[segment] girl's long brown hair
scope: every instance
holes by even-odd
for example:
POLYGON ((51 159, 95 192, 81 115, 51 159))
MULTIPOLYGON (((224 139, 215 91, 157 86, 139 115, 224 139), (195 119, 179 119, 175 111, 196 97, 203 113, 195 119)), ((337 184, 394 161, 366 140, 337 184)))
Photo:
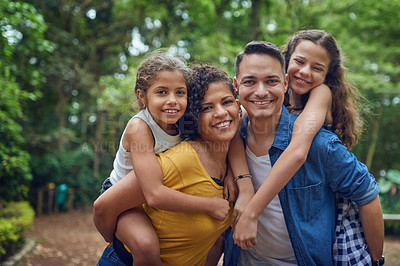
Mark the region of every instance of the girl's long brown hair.
MULTIPOLYGON (((334 131, 345 146, 349 149, 356 144, 362 131, 362 121, 360 115, 360 102, 363 98, 356 87, 352 86, 345 78, 345 67, 341 64, 342 56, 334 38, 329 34, 321 30, 304 30, 297 33, 291 37, 283 49, 283 53, 285 57, 286 69, 287 70, 290 58, 296 47, 301 41, 306 40, 310 41, 325 48, 330 56, 331 61, 324 83, 332 90, 332 111, 334 131)), ((309 94, 306 94, 303 98, 303 106, 306 104, 309 94)))

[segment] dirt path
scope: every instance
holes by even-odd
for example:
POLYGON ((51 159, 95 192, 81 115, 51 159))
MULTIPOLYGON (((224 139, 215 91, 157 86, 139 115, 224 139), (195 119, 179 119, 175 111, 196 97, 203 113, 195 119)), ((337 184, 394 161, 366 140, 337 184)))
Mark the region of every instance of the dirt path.
MULTIPOLYGON (((34 230, 27 233, 27 238, 33 238, 37 241, 37 245, 22 260, 19 265, 45 266, 50 265, 57 265, 61 266, 66 265, 78 265, 82 266, 87 265, 95 265, 100 257, 106 244, 94 226, 92 220, 92 210, 88 208, 81 210, 77 210, 67 213, 63 213, 56 215, 36 217, 34 224, 34 230)), ((385 265, 392 266, 396 266, 400 265, 400 236, 386 236, 385 241, 384 253, 386 260, 385 265)))
POLYGON ((96 229, 92 221, 92 210, 88 208, 87 209, 75 210, 67 213, 63 213, 55 215, 36 217, 34 223, 34 230, 27 233, 27 237, 36 239, 37 244, 33 250, 24 257, 22 261, 23 265, 43 266, 54 265, 96 265, 97 262, 106 246, 106 243, 96 229))

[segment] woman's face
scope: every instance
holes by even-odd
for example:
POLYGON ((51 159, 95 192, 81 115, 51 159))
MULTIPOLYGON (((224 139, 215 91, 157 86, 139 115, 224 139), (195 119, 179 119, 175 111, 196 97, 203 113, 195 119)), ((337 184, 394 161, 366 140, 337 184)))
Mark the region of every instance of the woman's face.
POLYGON ((200 135, 203 140, 211 142, 220 142, 231 141, 237 131, 239 123, 239 109, 236 100, 229 87, 223 82, 215 82, 209 84, 208 90, 206 92, 202 104, 202 108, 200 120, 200 135))
POLYGON ((289 77, 289 86, 296 94, 306 94, 313 88, 323 83, 327 74, 331 60, 327 51, 324 47, 307 40, 302 40, 297 45, 290 58, 287 73, 289 77))

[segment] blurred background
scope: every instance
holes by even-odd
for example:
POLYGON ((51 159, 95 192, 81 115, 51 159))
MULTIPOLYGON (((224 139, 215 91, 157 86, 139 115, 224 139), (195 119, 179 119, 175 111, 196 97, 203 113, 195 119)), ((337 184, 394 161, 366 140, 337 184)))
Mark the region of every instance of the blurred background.
MULTIPOLYGON (((10 202, 28 201, 36 213, 49 213, 92 204, 103 181, 109 175, 122 131, 128 119, 138 111, 133 91, 137 67, 147 53, 162 48, 172 54, 181 56, 189 62, 201 61, 220 66, 233 78, 235 56, 250 40, 267 40, 281 47, 292 34, 301 29, 323 29, 334 36, 344 55, 344 64, 348 69, 348 77, 367 100, 362 109, 365 129, 359 142, 352 150, 378 180, 381 186, 381 199, 384 213, 400 214, 400 150, 399 146, 400 116, 400 0, 324 0, 168 0, 0 0, 0 233, 11 230, 1 220, 10 202)), ((399 224, 389 222, 386 227, 387 233, 400 234, 399 224)))

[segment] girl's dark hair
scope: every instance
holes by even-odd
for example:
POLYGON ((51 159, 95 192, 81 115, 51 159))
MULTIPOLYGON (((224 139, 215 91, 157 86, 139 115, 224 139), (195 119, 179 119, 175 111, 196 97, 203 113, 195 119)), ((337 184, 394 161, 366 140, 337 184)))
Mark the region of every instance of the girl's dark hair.
POLYGON ((235 91, 232 80, 224 71, 214 66, 212 66, 202 63, 195 63, 191 65, 192 73, 190 87, 191 92, 188 96, 188 102, 186 111, 184 115, 178 123, 182 138, 187 139, 194 140, 200 137, 200 130, 199 130, 202 106, 203 99, 208 88, 211 83, 222 82, 226 84, 230 89, 234 97, 236 98, 235 91))
MULTIPOLYGON (((187 85, 190 83, 190 70, 186 64, 183 60, 179 58, 161 54, 157 54, 147 59, 142 63, 138 69, 136 77, 135 90, 136 96, 139 89, 147 96, 147 91, 151 86, 157 79, 160 72, 165 71, 173 71, 177 70, 181 72, 185 80, 187 85)), ((141 101, 138 101, 140 109, 145 109, 141 101)))
MULTIPOLYGON (((346 147, 350 148, 357 143, 359 136, 362 131, 362 123, 359 110, 362 97, 357 88, 356 88, 347 82, 344 74, 345 68, 342 64, 342 57, 341 52, 336 43, 335 39, 329 34, 322 30, 303 30, 292 36, 283 48, 283 53, 285 57, 286 69, 286 73, 289 64, 290 58, 298 44, 305 39, 325 48, 329 55, 331 61, 324 83, 332 90, 332 107, 333 125, 336 133, 346 147)), ((310 93, 303 95, 303 107, 308 100, 309 94, 310 93)))

